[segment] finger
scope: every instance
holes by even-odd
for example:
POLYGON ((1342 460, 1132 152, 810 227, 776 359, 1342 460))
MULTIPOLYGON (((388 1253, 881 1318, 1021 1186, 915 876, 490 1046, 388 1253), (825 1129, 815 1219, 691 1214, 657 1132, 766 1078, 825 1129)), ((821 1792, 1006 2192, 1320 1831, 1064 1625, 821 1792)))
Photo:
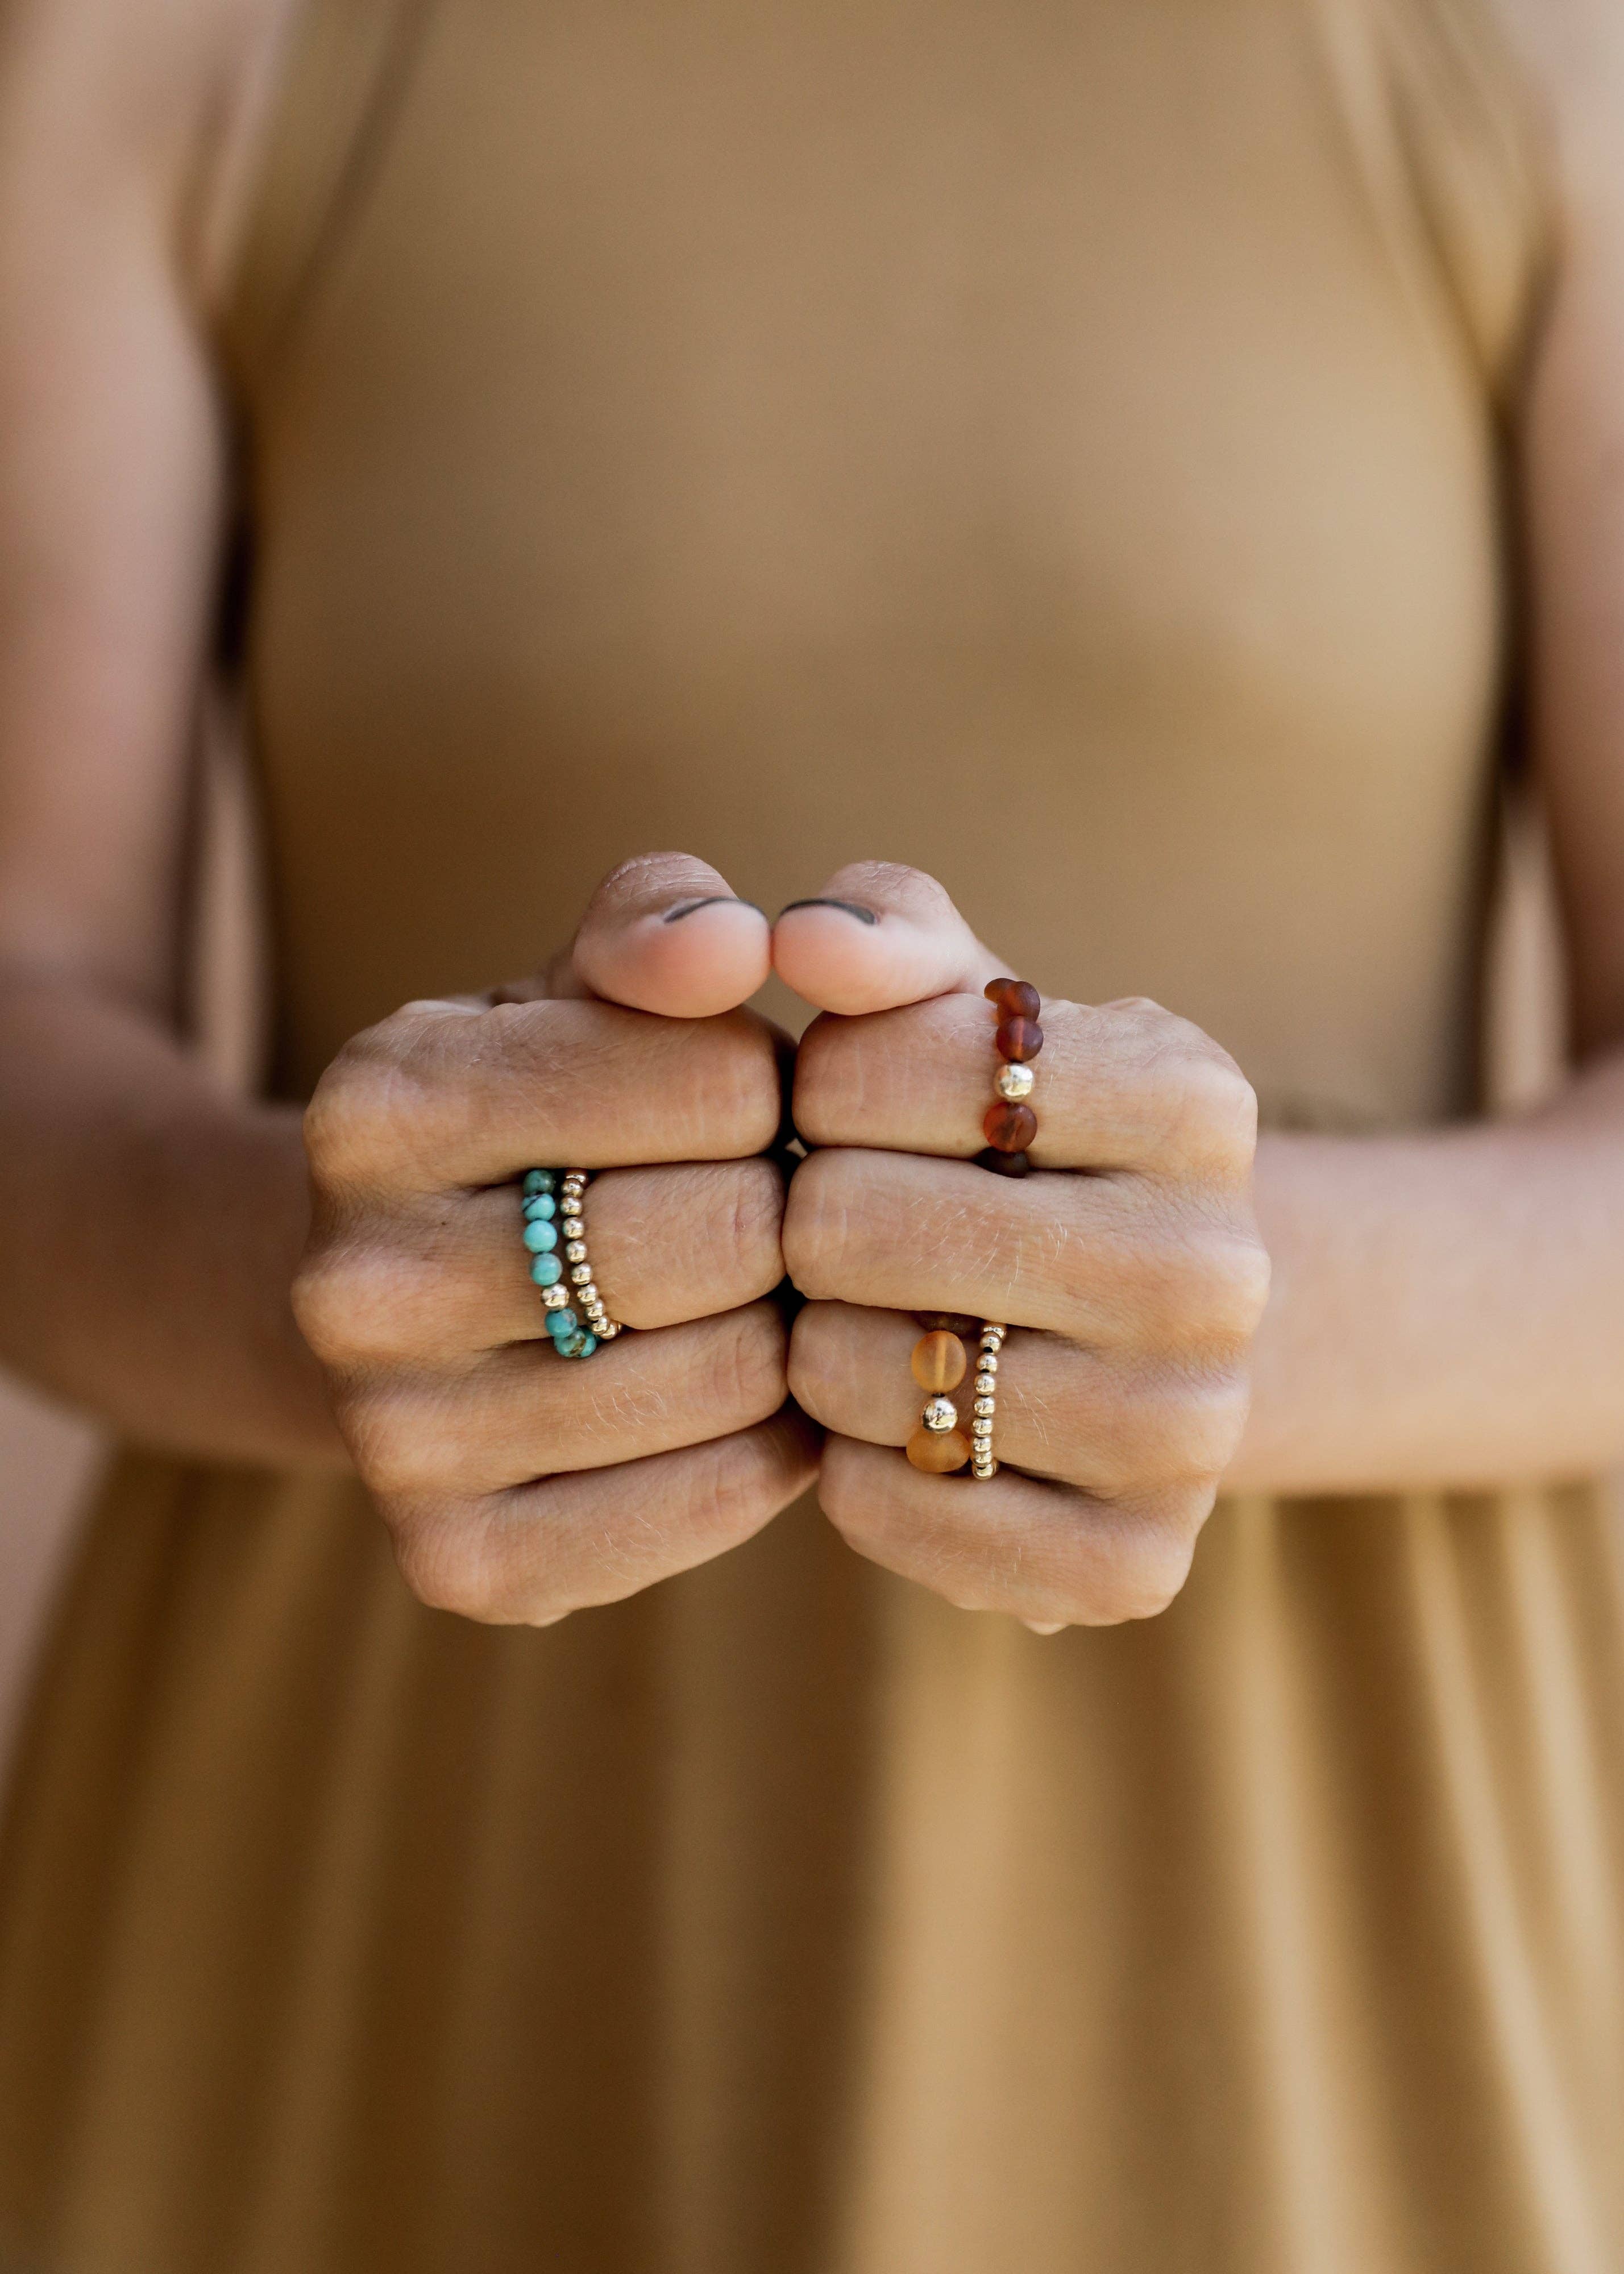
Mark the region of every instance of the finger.
POLYGON ((795 992, 819 1009, 847 1015, 868 1013, 952 991, 975 994, 1004 968, 974 935, 941 885, 921 870, 886 862, 861 862, 838 870, 814 897, 790 903, 772 926, 772 967, 795 992))
POLYGON ((408 1584, 426 1604, 488 1623, 550 1624, 572 1611, 624 1599, 668 1577, 702 1563, 750 1538, 807 1488, 816 1476, 818 1440, 814 1427, 791 1408, 754 1428, 677 1451, 525 1486, 489 1499, 395 1510, 390 1520, 396 1554, 408 1584))
MULTIPOLYGON (((1052 1336, 1017 1332, 1006 1338, 995 1376, 994 1455, 1000 1462, 1108 1497, 1215 1480, 1232 1459, 1246 1412, 1244 1378, 1239 1368, 1185 1369, 1115 1364, 1052 1336)), ((842 1436, 901 1449, 918 1427, 924 1392, 914 1382, 908 1363, 921 1328, 906 1314, 833 1303, 809 1303, 793 1321, 787 1368, 791 1395, 812 1418, 842 1436)), ((967 1435, 976 1390, 974 1343, 964 1382, 949 1392, 967 1435)))
MULTIPOLYGON (((1033 1064, 1037 1134, 1026 1148, 1034 1165, 1246 1180, 1256 1134, 1256 1097, 1231 1058, 1194 1025, 1143 1000, 1089 1007, 1056 999, 1042 1003, 1043 1046, 1033 1064)), ((986 1147, 983 1118, 995 1098, 998 1013, 981 998, 957 994, 861 1019, 821 1019, 802 1037, 795 1068, 793 1112, 797 1130, 810 1146, 853 1145, 965 1159, 986 1147)))
POLYGON ((828 1517, 857 1553, 968 1609, 1003 1611, 1043 1626, 1108 1624, 1159 1615, 1182 1586, 1211 1494, 1170 1496, 1152 1510, 1095 1500, 1083 1493, 1004 1470, 989 1480, 930 1476, 914 1469, 899 1453, 832 1434, 824 1442, 818 1498, 828 1517))
POLYGON ((738 1007, 765 982, 771 966, 771 931, 763 911, 737 896, 718 871, 686 853, 655 853, 625 862, 603 880, 589 905, 574 942, 570 962, 575 977, 601 998, 669 1017, 703 1018, 738 1007))
POLYGON ((383 1501, 487 1494, 559 1472, 608 1466, 732 1434, 771 1417, 786 1399, 786 1329, 777 1306, 763 1302, 718 1318, 613 1339, 583 1359, 568 1359, 530 1343, 488 1354, 472 1371, 460 1375, 381 1376, 358 1381, 336 1401, 340 1421, 364 1482, 383 1501))
MULTIPOLYGON (((302 1271, 297 1297, 300 1325, 320 1358, 344 1372, 397 1365, 453 1366, 513 1341, 545 1339, 545 1314, 522 1244, 518 1187, 508 1185, 421 1201, 390 1218, 391 1237, 328 1245, 318 1263, 302 1271)), ((590 1183, 585 1203, 588 1254, 594 1278, 611 1317, 633 1329, 650 1329, 734 1310, 771 1292, 784 1276, 780 1234, 786 1183, 777 1162, 759 1156, 748 1161, 609 1171, 590 1183)))
POLYGON ((1012 1183, 967 1163, 831 1148, 797 1165, 786 1201, 782 1240, 787 1273, 804 1297, 905 1312, 940 1309, 1047 1330, 1101 1351, 1141 1352, 1172 1363, 1232 1359, 1246 1349, 1267 1294, 1268 1258, 1244 1214, 1195 1206, 1177 1193, 1143 1179, 1037 1175, 1012 1183))
POLYGON ((769 1148, 779 1126, 781 1097, 774 1031, 747 1011, 696 1020, 666 1019, 595 1001, 545 1001, 477 1009, 444 1002, 412 1004, 349 1043, 322 1077, 305 1115, 305 1142, 320 1186, 342 1199, 381 1199, 504 1182, 529 1165, 605 1167, 629 1163, 740 1159, 769 1148))

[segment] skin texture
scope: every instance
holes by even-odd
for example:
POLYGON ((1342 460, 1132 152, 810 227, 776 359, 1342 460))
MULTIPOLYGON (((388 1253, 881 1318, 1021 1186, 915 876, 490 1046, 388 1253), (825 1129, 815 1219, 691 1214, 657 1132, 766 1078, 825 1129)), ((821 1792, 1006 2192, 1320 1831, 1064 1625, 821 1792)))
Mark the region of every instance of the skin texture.
POLYGON ((936 881, 910 870, 867 863, 841 872, 824 890, 878 918, 863 923, 842 907, 793 908, 775 928, 774 960, 782 977, 827 1010, 803 1037, 794 1073, 794 1126, 814 1150, 793 1178, 784 1227, 785 1260, 808 1304, 795 1321, 789 1368, 793 1396, 829 1431, 819 1492, 825 1511, 855 1549, 969 1608, 1011 1611, 1044 1628, 1151 1615, 1176 1594, 1246 1416, 1246 1354, 1267 1298, 1269 1269, 1250 1198, 1256 1101, 1232 1059, 1197 1028, 1145 1001, 1092 1007, 1045 999, 1031 1177, 1013 1182, 974 1165, 995 1070, 996 1015, 981 990, 1004 966, 976 940, 936 881), (1012 1327, 999 1365, 998 1474, 989 1481, 921 1475, 895 1452, 919 1422, 907 1365, 919 1310, 989 1315, 1012 1327))
POLYGON ((786 1402, 786 1327, 769 1296, 782 1278, 783 1175, 766 1157, 782 1117, 777 1035, 736 1004, 768 971, 769 926, 702 864, 671 856, 628 862, 604 882, 561 970, 489 1002, 414 1003, 347 1046, 319 1084, 304 1122, 314 1197, 310 1238, 292 1291, 297 1323, 324 1367, 339 1427, 391 1531, 402 1571, 424 1600, 484 1620, 548 1623, 574 1609, 615 1599, 740 1543, 806 1487, 816 1469, 816 1435, 786 1402), (572 1364, 553 1352, 518 1244, 515 1165, 581 1163, 595 1167, 585 1214, 590 1259, 610 1314, 635 1329, 572 1364), (641 1008, 586 992, 587 973, 641 1008))
POLYGON ((1515 27, 1549 102, 1562 227, 1557 275, 1518 412, 1521 531, 1530 591, 1535 762, 1560 875, 1575 1013, 1575 1073, 1560 1099, 1518 1124, 1351 1141, 1267 1136, 1249 1192, 1245 1083, 1171 1008, 1046 1005, 1036 1176, 1006 1186, 967 1167, 991 1065, 980 983, 996 965, 928 878, 863 866, 816 886, 773 930, 702 863, 654 855, 610 879, 571 956, 500 1003, 412 1005, 346 1051, 312 1109, 309 1173, 297 1115, 225 1097, 190 1053, 179 1015, 189 786, 226 496, 226 448, 203 344, 286 14, 266 0, 11 0, 0 16, 0 1357, 131 1434, 189 1454, 357 1465, 380 1495, 409 1577, 426 1599, 489 1618, 543 1620, 632 1589, 742 1540, 805 1483, 816 1454, 807 1425, 778 1412, 786 1382, 825 1429, 823 1504, 854 1547, 950 1596, 1052 1624, 1154 1612, 1177 1586, 1214 1489, 1371 1489, 1583 1472, 1618 1459, 1624 1435, 1624 24, 1610 0, 1545 0, 1515 27), (610 1170, 588 1201, 596 1267, 614 1306, 648 1329, 571 1370, 540 1351, 523 1278, 499 1261, 502 1176, 570 1154, 610 1170), (906 1466, 907 1309, 960 1299, 1012 1321, 1000 1395, 1004 1449, 1033 1472, 974 1486, 906 1466), (778 1045, 737 1013, 771 961, 822 1013, 795 1073, 794 1110, 816 1148, 777 1223, 776 1171, 748 1160, 777 1125, 778 1045), (678 1154, 651 1106, 688 1065, 732 1084, 726 1126, 695 1089, 678 1154), (545 1126, 509 1110, 516 1068, 556 1071, 583 1118, 545 1126), (679 1229, 687 1270, 656 1270, 634 1231, 651 1208, 679 1229), (772 1306, 773 1240, 810 1300, 788 1343, 772 1306), (503 1135, 496 1151, 447 1102, 473 1089, 503 1135))

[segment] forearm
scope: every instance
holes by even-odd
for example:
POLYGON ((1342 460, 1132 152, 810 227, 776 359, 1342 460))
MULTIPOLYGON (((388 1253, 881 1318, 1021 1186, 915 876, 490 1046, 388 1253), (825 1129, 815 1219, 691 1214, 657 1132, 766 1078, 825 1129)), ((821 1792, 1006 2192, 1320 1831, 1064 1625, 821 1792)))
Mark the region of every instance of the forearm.
POLYGON ((1549 1108, 1523 1120, 1384 1140, 1265 1136, 1257 1156, 1257 1206, 1274 1271, 1270 1301, 1255 1345, 1252 1414, 1225 1488, 1313 1492, 1480 1484, 1596 1472, 1624 1460, 1624 1055, 1599 1061, 1549 1108))
POLYGON ((223 1094, 155 1023, 76 981, 0 978, 0 1357, 17 1371, 142 1442, 187 1452, 236 1459, 333 1463, 344 1457, 315 1363, 297 1331, 287 1293, 308 1224, 306 1171, 297 1111, 243 1103, 223 1094))

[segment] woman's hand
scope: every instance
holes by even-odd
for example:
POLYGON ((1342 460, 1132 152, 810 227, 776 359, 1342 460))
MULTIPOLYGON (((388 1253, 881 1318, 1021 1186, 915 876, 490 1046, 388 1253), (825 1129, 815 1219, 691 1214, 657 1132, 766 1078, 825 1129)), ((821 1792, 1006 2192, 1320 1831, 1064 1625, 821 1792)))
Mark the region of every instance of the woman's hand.
POLYGON ((816 1466, 812 1431, 786 1412, 786 1327, 769 1295, 781 1279, 782 1174, 764 1154, 781 1126, 781 1088, 774 1032, 738 1005, 761 983, 769 964, 766 920, 701 862, 661 855, 624 865, 600 886, 566 964, 545 988, 508 990, 502 1001, 413 1003, 348 1045, 320 1083, 305 1120, 315 1197, 312 1239, 294 1291, 298 1321, 326 1369, 341 1428, 391 1531, 406 1579, 425 1602, 492 1622, 548 1623, 576 1608, 620 1598, 742 1541, 805 1487, 816 1466), (634 1329, 578 1362, 555 1356, 522 1242, 517 1177, 530 1165, 591 1167, 585 1216, 591 1265, 611 1315, 634 1329))
POLYGON ((792 1280, 811 1299, 794 1322, 788 1371, 792 1394, 829 1432, 819 1487, 825 1512, 858 1551, 966 1607, 1011 1611, 1043 1630, 1154 1615, 1176 1595, 1246 1416, 1248 1348, 1265 1302, 1269 1271, 1249 1196, 1256 1117, 1252 1089, 1224 1051, 1192 1025, 1143 1000, 1094 1007, 1043 999, 1031 1177, 1012 1181, 974 1164, 996 1072, 995 1014, 980 990, 1000 970, 935 882, 915 871, 868 864, 839 872, 816 900, 791 908, 775 928, 773 961, 790 986, 827 1012, 802 1038, 794 1083, 794 1124, 813 1152, 793 1177, 782 1240, 792 1280), (998 1373, 993 1480, 930 1476, 911 1468, 899 1449, 918 1426, 922 1397, 908 1365, 921 1309, 964 1313, 1010 1323, 998 1373))

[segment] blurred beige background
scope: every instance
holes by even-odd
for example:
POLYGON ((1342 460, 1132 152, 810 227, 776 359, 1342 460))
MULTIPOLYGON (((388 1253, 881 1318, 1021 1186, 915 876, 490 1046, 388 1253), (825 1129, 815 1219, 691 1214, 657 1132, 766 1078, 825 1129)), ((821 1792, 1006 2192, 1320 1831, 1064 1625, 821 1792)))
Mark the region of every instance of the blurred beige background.
MULTIPOLYGON (((105 1448, 94 1427, 0 1376, 0 1776, 10 1756, 41 1636, 65 1572, 105 1448)), ((225 1081, 240 1088, 252 1083, 259 1059, 261 1027, 250 809, 228 721, 214 721, 206 770, 204 854, 198 886, 192 1025, 200 1048, 225 1081)), ((1547 1093, 1560 1073, 1562 1023, 1560 965, 1545 848, 1537 823, 1525 809, 1508 811, 1501 887, 1497 900, 1486 1010, 1485 1052, 1491 1096, 1498 1111, 1517 1111, 1547 1093)))

